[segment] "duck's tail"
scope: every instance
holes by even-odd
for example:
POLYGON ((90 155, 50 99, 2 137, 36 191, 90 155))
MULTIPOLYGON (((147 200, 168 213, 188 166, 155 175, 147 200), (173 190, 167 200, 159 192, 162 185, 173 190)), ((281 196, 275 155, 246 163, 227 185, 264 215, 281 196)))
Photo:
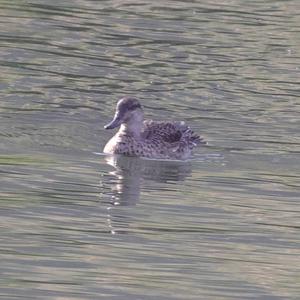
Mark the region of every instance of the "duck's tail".
POLYGON ((190 127, 187 127, 185 131, 183 133, 181 139, 181 141, 187 144, 190 149, 192 149, 198 145, 203 144, 203 145, 207 143, 203 140, 203 138, 193 132, 190 127))
POLYGON ((199 145, 200 144, 206 144, 206 143, 203 139, 203 138, 193 132, 190 127, 182 123, 180 125, 181 136, 180 140, 175 143, 172 144, 172 151, 174 154, 174 156, 180 159, 184 159, 189 158, 192 152, 193 148, 199 145))

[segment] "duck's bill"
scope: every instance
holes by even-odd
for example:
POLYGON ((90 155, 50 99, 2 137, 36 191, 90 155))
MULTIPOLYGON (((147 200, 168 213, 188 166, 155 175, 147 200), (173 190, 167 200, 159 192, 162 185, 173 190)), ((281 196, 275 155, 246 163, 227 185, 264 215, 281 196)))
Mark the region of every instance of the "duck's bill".
POLYGON ((113 120, 109 123, 104 126, 105 129, 113 129, 120 126, 122 121, 120 115, 118 114, 116 114, 113 120))

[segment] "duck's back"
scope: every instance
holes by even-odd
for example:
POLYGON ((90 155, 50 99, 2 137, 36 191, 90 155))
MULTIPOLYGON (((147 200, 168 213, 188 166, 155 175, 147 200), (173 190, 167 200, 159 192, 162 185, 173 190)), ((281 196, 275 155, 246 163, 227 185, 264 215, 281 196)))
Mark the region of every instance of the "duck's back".
POLYGON ((189 126, 186 125, 185 122, 160 122, 149 120, 144 120, 144 129, 141 135, 147 140, 154 140, 171 144, 179 142, 184 140, 193 143, 195 147, 200 141, 201 143, 201 138, 192 131, 189 126))

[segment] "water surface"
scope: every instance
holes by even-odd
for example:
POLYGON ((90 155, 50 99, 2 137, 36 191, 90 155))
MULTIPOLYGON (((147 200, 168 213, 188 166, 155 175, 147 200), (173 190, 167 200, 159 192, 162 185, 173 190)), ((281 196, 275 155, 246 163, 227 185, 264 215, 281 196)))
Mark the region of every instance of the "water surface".
POLYGON ((5 299, 266 299, 299 299, 300 246, 299 230, 300 166, 299 110, 300 20, 298 1, 166 1, 162 2, 130 1, 34 1, 0 1, 0 65, 1 69, 0 92, 0 152, 0 225, 1 235, 0 298, 5 299), (208 141, 208 145, 197 149, 192 159, 186 162, 162 161, 104 156, 101 152, 105 143, 113 133, 102 129, 113 115, 116 101, 124 95, 137 95, 144 105, 147 118, 185 120, 208 141))

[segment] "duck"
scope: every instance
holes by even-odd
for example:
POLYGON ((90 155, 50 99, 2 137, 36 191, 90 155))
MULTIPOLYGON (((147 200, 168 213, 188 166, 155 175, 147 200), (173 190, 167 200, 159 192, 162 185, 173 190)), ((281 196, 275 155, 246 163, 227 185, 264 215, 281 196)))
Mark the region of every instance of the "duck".
POLYGON ((169 122, 163 121, 144 120, 144 114, 142 106, 139 100, 134 97, 127 96, 122 98, 117 102, 115 114, 111 122, 103 127, 108 130, 120 127, 117 132, 106 144, 103 151, 106 154, 118 154, 128 156, 143 157, 153 159, 166 159, 185 160, 191 157, 193 149, 197 146, 205 143, 201 137, 193 132, 190 127, 186 125, 184 121, 173 121, 169 122))

